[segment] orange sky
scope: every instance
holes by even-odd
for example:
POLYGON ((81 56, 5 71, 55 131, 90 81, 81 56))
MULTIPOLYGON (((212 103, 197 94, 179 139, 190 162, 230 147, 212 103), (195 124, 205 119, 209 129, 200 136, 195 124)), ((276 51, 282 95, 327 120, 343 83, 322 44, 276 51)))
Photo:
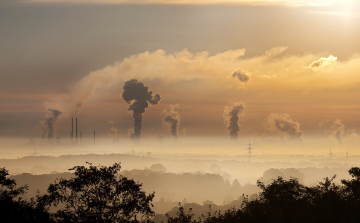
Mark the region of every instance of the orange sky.
POLYGON ((19 3, 1 3, 0 23, 7 30, 0 40, 5 47, 0 54, 0 74, 2 78, 0 102, 0 133, 4 136, 17 136, 35 137, 41 135, 39 124, 48 114, 47 109, 59 109, 62 113, 56 122, 56 134, 68 138, 70 118, 77 113, 83 129, 99 129, 99 134, 106 137, 110 128, 118 128, 120 137, 126 137, 133 124, 132 115, 121 96, 124 82, 134 78, 148 86, 150 90, 161 95, 162 99, 158 105, 149 107, 144 114, 142 133, 144 137, 170 136, 169 127, 163 124, 164 109, 177 104, 176 110, 180 116, 179 136, 223 136, 227 137, 225 107, 241 101, 245 106, 240 118, 238 135, 257 136, 283 135, 290 140, 312 136, 357 137, 360 126, 359 110, 360 68, 360 14, 354 8, 354 2, 348 1, 335 11, 333 6, 310 6, 305 0, 303 6, 290 7, 277 3, 271 6, 242 4, 237 6, 215 5, 133 5, 129 4, 112 6, 80 4, 76 5, 39 3, 26 5, 19 3), (78 103, 83 105, 76 109, 78 103))

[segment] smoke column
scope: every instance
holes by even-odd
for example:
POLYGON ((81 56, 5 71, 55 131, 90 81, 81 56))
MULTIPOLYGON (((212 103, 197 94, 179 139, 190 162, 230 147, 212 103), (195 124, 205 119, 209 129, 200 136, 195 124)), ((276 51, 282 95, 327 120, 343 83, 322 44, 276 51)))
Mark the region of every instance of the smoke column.
POLYGON ((171 135, 175 137, 178 137, 178 129, 180 121, 180 114, 174 109, 178 107, 178 105, 169 105, 171 106, 165 109, 164 109, 162 113, 166 114, 165 115, 163 118, 163 125, 166 125, 170 127, 171 135))
POLYGON ((160 102, 161 96, 158 94, 152 95, 152 91, 148 91, 148 87, 144 86, 143 82, 139 82, 135 79, 132 79, 124 83, 122 97, 126 102, 129 106, 128 110, 133 111, 134 127, 132 132, 130 135, 131 138, 139 139, 140 138, 142 123, 142 116, 149 104, 156 105, 160 102))
POLYGON ((113 136, 114 140, 116 138, 119 138, 119 132, 117 128, 112 127, 109 132, 108 134, 111 136, 113 136))
POLYGON ((45 120, 41 122, 43 131, 43 138, 47 133, 47 138, 51 139, 52 138, 54 137, 55 127, 57 119, 60 114, 62 114, 63 113, 58 110, 57 110, 49 108, 49 110, 48 108, 49 113, 45 118, 45 120))
POLYGON ((300 124, 297 122, 293 121, 289 114, 286 113, 280 114, 271 113, 268 118, 269 122, 273 124, 277 130, 278 130, 287 134, 290 138, 291 139, 300 140, 301 142, 303 134, 303 133, 300 129, 300 124))
POLYGON ((239 119, 240 121, 240 116, 244 114, 244 103, 240 102, 236 103, 235 103, 230 106, 226 106, 224 110, 224 115, 223 113, 224 118, 224 122, 226 125, 226 130, 228 130, 232 139, 237 139, 238 137, 238 131, 240 130, 239 119))
POLYGON ((342 146, 342 136, 344 135, 345 131, 345 126, 340 119, 338 119, 334 121, 332 126, 333 132, 334 137, 336 138, 340 146, 341 144, 342 146))

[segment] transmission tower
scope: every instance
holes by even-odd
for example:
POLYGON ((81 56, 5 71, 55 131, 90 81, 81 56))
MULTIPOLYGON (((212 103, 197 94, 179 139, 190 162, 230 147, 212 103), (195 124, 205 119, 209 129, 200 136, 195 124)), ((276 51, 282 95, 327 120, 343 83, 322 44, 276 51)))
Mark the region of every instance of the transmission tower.
POLYGON ((253 144, 252 145, 249 138, 249 143, 247 144, 248 148, 247 147, 248 152, 249 160, 251 159, 252 151, 254 148, 251 147, 253 144))

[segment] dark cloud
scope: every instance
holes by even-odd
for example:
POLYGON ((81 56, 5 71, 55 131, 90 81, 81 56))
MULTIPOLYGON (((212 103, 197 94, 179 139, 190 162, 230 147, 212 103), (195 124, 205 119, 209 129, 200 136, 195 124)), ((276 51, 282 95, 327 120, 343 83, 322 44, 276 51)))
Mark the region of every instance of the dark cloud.
POLYGON ((290 139, 301 140, 302 140, 303 133, 300 129, 300 125, 299 123, 292 120, 289 114, 284 113, 282 114, 277 114, 271 113, 268 119, 270 123, 275 126, 276 129, 287 134, 290 138, 290 139))
POLYGON ((141 82, 139 82, 135 79, 132 79, 124 83, 122 97, 126 102, 129 106, 128 110, 133 111, 134 127, 130 137, 136 139, 140 138, 142 123, 142 116, 149 104, 156 105, 160 102, 161 96, 158 94, 153 95, 151 90, 150 92, 147 87, 141 82))
POLYGON ((171 135, 175 137, 178 137, 178 129, 180 122, 180 114, 174 109, 178 107, 178 105, 169 105, 171 106, 163 110, 164 115, 163 119, 163 123, 164 125, 168 125, 170 127, 171 135))
POLYGON ((236 139, 238 136, 238 131, 240 130, 239 119, 240 121, 240 116, 244 114, 244 103, 240 102, 236 103, 235 103, 230 106, 227 106, 225 107, 223 117, 224 115, 224 121, 226 125, 226 129, 229 131, 230 135, 230 137, 236 139))
POLYGON ((237 71, 235 71, 232 75, 232 77, 237 78, 240 82, 245 83, 246 83, 250 80, 250 76, 243 70, 241 69, 237 71))

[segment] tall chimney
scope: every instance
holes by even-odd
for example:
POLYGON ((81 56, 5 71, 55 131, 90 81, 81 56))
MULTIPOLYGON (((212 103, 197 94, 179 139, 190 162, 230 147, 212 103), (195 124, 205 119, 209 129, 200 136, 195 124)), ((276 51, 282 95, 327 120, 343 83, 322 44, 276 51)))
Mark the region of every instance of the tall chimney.
POLYGON ((76 119, 76 143, 77 145, 78 135, 78 131, 77 120, 77 116, 76 119))
POLYGON ((71 135, 71 139, 73 139, 73 116, 72 118, 72 124, 71 135))

